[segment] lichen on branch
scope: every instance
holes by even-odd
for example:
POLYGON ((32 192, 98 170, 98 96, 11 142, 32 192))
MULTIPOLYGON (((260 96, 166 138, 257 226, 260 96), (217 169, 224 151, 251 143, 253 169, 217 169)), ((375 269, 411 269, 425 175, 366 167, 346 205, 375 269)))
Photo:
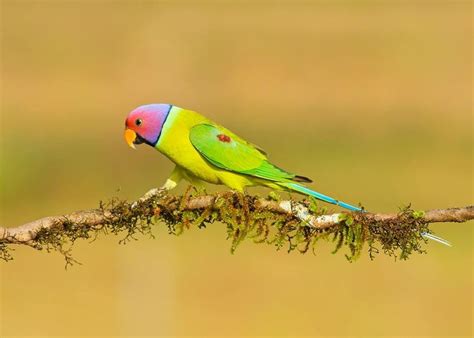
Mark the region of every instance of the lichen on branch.
POLYGON ((159 191, 133 202, 116 199, 101 203, 97 209, 75 212, 68 215, 47 217, 15 228, 0 228, 0 259, 8 261, 13 259, 12 245, 27 245, 38 250, 57 251, 64 255, 67 267, 77 261, 71 256, 71 248, 78 239, 94 240, 102 235, 113 234, 121 236, 119 243, 124 244, 131 240, 136 240, 141 235, 153 237, 153 229, 161 224, 166 225, 169 234, 180 235, 188 229, 203 228, 215 222, 226 225, 227 237, 231 242, 230 249, 233 253, 242 241, 247 240, 256 243, 266 243, 289 252, 296 251, 301 253, 314 252, 319 240, 334 241, 334 253, 345 247, 345 256, 350 261, 355 261, 365 249, 371 259, 380 252, 396 258, 406 259, 413 253, 425 253, 424 245, 426 240, 421 234, 430 233, 429 224, 433 222, 463 222, 474 218, 474 207, 457 208, 426 211, 416 211, 407 206, 395 214, 378 214, 363 212, 342 212, 328 215, 326 207, 321 207, 314 199, 298 201, 280 201, 278 196, 271 194, 266 198, 229 192, 211 194, 199 193, 190 188, 185 194, 178 196, 159 191))

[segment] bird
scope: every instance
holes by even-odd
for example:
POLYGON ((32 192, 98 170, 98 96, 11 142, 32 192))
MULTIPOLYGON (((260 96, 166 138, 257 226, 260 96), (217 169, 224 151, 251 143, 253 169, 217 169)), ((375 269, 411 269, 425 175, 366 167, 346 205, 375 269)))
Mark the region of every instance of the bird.
POLYGON ((267 153, 259 147, 245 140, 229 130, 196 112, 170 104, 158 103, 139 106, 129 113, 126 119, 124 137, 128 145, 133 148, 140 144, 146 144, 154 148, 166 156, 176 165, 170 176, 160 189, 167 190, 174 189, 183 178, 194 185, 202 185, 203 181, 208 183, 224 185, 235 191, 243 193, 247 187, 256 186, 264 186, 272 189, 298 193, 304 195, 311 196, 319 200, 353 211, 361 211, 362 209, 310 189, 304 184, 313 182, 309 178, 289 172, 271 163, 268 159, 267 153))
MULTIPOLYGON (((175 168, 160 190, 168 191, 176 187, 180 181, 184 179, 194 185, 200 186, 204 182, 224 185, 237 192, 244 193, 245 188, 253 186, 263 186, 276 190, 299 193, 356 212, 366 212, 363 208, 354 206, 313 190, 304 184, 313 182, 309 178, 289 172, 271 163, 268 159, 267 153, 259 147, 243 139, 224 127, 196 112, 170 104, 160 103, 141 105, 131 111, 126 118, 124 137, 128 145, 134 149, 140 144, 146 144, 156 149, 175 163, 175 168)), ((425 232, 421 236, 451 247, 449 242, 442 238, 429 233, 425 232)))

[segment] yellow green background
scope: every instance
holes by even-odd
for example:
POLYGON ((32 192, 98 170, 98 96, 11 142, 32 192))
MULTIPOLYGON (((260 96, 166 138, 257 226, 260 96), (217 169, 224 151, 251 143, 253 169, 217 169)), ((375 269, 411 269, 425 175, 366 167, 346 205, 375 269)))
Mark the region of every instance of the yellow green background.
MULTIPOLYGON (((142 103, 166 102, 199 111, 265 149, 276 164, 315 179, 313 188, 351 203, 362 202, 369 211, 394 212, 410 202, 416 210, 472 204, 472 12, 470 1, 177 1, 2 1, 1 31, 1 206, 0 225, 14 226, 43 216, 96 207, 99 201, 115 196, 132 199, 163 183, 173 164, 148 146, 132 152, 121 139, 126 113, 142 103)), ((232 256, 223 225, 215 224, 204 230, 194 229, 177 238, 167 234, 165 226, 156 226, 156 239, 141 238, 125 246, 118 245, 119 237, 105 236, 93 243, 81 242, 74 247, 73 256, 83 263, 65 271, 63 257, 18 246, 14 252, 15 261, 1 264, 0 336, 261 336, 471 336, 473 332, 473 222, 465 224, 435 224, 434 232, 454 243, 452 249, 430 242, 427 255, 417 255, 402 263, 381 255, 371 262, 365 254, 357 263, 348 263, 343 254, 331 255, 331 244, 322 245, 315 256, 277 251, 271 246, 244 242, 232 256)))

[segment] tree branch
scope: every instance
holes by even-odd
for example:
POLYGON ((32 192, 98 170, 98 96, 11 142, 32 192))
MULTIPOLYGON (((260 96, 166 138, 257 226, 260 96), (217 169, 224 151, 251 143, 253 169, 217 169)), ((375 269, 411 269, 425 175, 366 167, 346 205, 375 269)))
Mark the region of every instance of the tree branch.
POLYGON ((200 227, 218 221, 227 224, 228 235, 232 240, 232 252, 244 238, 251 237, 254 241, 275 244, 279 249, 287 243, 289 252, 295 249, 305 252, 321 237, 327 238, 331 234, 337 243, 336 250, 345 245, 349 247, 351 254, 347 258, 357 258, 365 242, 369 242, 369 252, 370 256, 379 251, 374 244, 378 242, 385 253, 393 255, 400 250, 400 258, 406 258, 412 251, 423 252, 419 244, 424 241, 421 235, 425 232, 429 233, 428 224, 438 222, 463 222, 474 219, 474 206, 457 208, 429 210, 425 212, 414 211, 408 207, 395 214, 382 214, 363 212, 346 212, 327 214, 325 208, 320 208, 314 200, 297 202, 262 198, 230 192, 207 195, 192 195, 189 190, 182 196, 172 196, 163 191, 154 189, 134 203, 117 200, 101 204, 98 209, 78 211, 66 215, 46 217, 20 226, 10 228, 0 227, 0 258, 7 260, 12 259, 9 249, 12 244, 21 244, 31 246, 37 249, 58 250, 68 258, 69 250, 64 249, 65 244, 74 243, 76 239, 95 237, 101 232, 126 233, 123 243, 134 237, 137 232, 151 235, 151 225, 160 221, 167 223, 170 233, 179 234, 193 225, 200 227))

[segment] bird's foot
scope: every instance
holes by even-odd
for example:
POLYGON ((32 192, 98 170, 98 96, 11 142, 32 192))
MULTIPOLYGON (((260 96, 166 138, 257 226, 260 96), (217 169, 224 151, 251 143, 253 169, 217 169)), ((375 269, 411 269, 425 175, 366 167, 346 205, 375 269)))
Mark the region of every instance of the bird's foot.
POLYGON ((168 190, 164 188, 154 188, 145 193, 144 195, 131 205, 131 208, 136 208, 138 204, 149 200, 157 196, 161 196, 165 194, 168 190))
POLYGON ((156 196, 158 196, 167 191, 167 189, 161 188, 154 188, 150 190, 139 200, 147 200, 152 198, 156 196))
POLYGON ((207 193, 206 186, 202 184, 193 184, 193 188, 195 193, 198 195, 207 195, 207 193))

